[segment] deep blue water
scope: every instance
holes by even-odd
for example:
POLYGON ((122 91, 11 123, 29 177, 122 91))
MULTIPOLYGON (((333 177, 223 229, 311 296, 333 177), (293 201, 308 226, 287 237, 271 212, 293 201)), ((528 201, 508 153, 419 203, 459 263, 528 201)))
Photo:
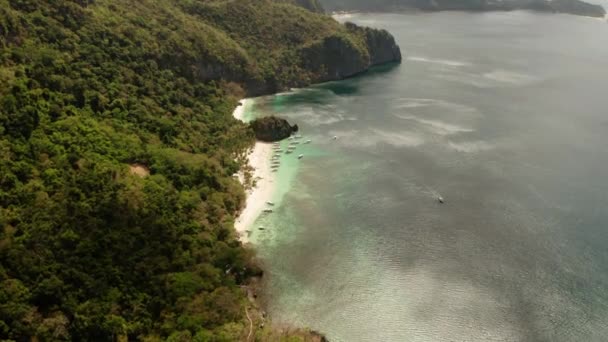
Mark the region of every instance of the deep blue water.
POLYGON ((608 341, 608 109, 608 25, 601 21, 570 16, 515 12, 482 14, 446 13, 415 15, 359 15, 339 19, 387 29, 394 34, 405 54, 402 65, 380 68, 356 78, 260 99, 255 103, 259 115, 279 114, 300 125, 304 135, 314 141, 282 190, 287 190, 274 214, 260 219, 270 228, 253 234, 267 269, 268 308, 276 321, 307 326, 325 333, 333 341, 608 341), (447 200, 442 206, 435 200, 439 194, 447 200))

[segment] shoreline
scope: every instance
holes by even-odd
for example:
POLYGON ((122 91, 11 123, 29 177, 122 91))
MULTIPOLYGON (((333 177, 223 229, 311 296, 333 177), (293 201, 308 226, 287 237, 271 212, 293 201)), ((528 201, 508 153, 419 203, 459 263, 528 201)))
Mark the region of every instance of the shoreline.
MULTIPOLYGON (((271 201, 274 191, 274 178, 271 169, 272 143, 256 142, 254 146, 247 155, 248 164, 252 169, 252 187, 246 190, 246 199, 245 206, 236 219, 234 225, 241 242, 246 243, 250 242, 250 234, 253 230, 253 225, 257 219, 266 207, 266 202, 271 201)), ((252 99, 245 99, 240 101, 241 105, 236 108, 233 113, 233 117, 238 120, 246 122, 247 121, 245 117, 247 104, 252 99)), ((242 170, 239 174, 239 180, 243 186, 246 186, 242 170)))
POLYGON ((351 10, 342 10, 332 11, 327 13, 333 18, 339 21, 342 20, 348 20, 351 16, 359 14, 401 14, 405 15, 410 14, 424 14, 444 12, 482 13, 504 13, 521 11, 544 14, 559 14, 598 20, 604 22, 608 21, 608 9, 603 17, 594 15, 589 15, 566 12, 557 12, 541 10, 536 10, 527 8, 491 9, 426 9, 411 7, 400 7, 392 9, 389 8, 385 9, 367 10, 369 9, 351 10))

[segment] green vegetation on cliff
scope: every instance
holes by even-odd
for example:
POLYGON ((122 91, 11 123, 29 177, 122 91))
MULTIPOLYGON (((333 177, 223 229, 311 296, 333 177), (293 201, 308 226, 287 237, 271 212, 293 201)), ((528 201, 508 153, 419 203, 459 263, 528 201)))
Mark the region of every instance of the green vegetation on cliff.
MULTIPOLYGON (((258 270, 250 264, 251 254, 237 241, 232 223, 244 200, 243 188, 233 178, 254 138, 252 130, 230 116, 238 98, 326 79, 326 63, 319 70, 307 69, 303 55, 319 42, 335 37, 351 47, 357 56, 337 56, 364 60, 357 70, 346 70, 340 77, 363 71, 373 63, 365 36, 335 22, 330 18, 290 4, 261 0, 225 1, 177 0, 0 0, 0 340, 78 341, 152 340, 189 341, 234 341, 247 335, 246 298, 239 286, 258 270)), ((323 48, 313 52, 324 55, 323 48)))
POLYGON ((250 126, 254 132, 257 140, 267 142, 273 142, 285 139, 289 137, 299 129, 297 125, 292 126, 284 119, 273 116, 266 116, 268 117, 257 118, 250 123, 250 126))

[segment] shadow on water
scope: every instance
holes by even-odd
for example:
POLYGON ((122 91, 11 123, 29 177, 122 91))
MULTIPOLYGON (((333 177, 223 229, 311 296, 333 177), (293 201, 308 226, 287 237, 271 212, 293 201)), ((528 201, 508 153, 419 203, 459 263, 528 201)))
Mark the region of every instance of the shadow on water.
POLYGON ((334 103, 336 96, 357 96, 361 94, 361 87, 363 80, 372 77, 383 77, 388 73, 395 71, 400 65, 400 63, 390 63, 373 67, 367 71, 347 79, 346 80, 334 81, 313 85, 307 88, 303 88, 273 96, 269 99, 258 101, 255 105, 263 112, 271 112, 280 113, 288 106, 309 105, 324 105, 334 103))
POLYGON ((321 89, 330 91, 332 94, 340 96, 358 95, 360 91, 360 81, 365 78, 376 76, 381 76, 394 71, 402 64, 395 62, 372 67, 367 71, 342 81, 334 81, 320 84, 312 87, 314 89, 321 89))

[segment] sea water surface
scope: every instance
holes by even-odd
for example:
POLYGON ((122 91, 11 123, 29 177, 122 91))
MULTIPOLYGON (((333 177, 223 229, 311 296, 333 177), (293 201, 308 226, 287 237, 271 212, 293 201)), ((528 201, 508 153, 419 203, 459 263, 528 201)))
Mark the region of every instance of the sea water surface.
POLYGON ((379 68, 359 77, 259 99, 254 103, 254 115, 279 114, 300 126, 302 135, 313 143, 299 146, 294 155, 283 155, 273 213, 260 217, 252 238, 266 267, 266 302, 274 321, 309 327, 325 333, 331 341, 608 341, 608 23, 576 16, 535 14, 524 12, 473 14, 456 12, 418 15, 390 15, 362 14, 339 19, 390 30, 403 50, 403 64, 379 68), (438 204, 437 196, 444 196, 446 204, 438 204))

